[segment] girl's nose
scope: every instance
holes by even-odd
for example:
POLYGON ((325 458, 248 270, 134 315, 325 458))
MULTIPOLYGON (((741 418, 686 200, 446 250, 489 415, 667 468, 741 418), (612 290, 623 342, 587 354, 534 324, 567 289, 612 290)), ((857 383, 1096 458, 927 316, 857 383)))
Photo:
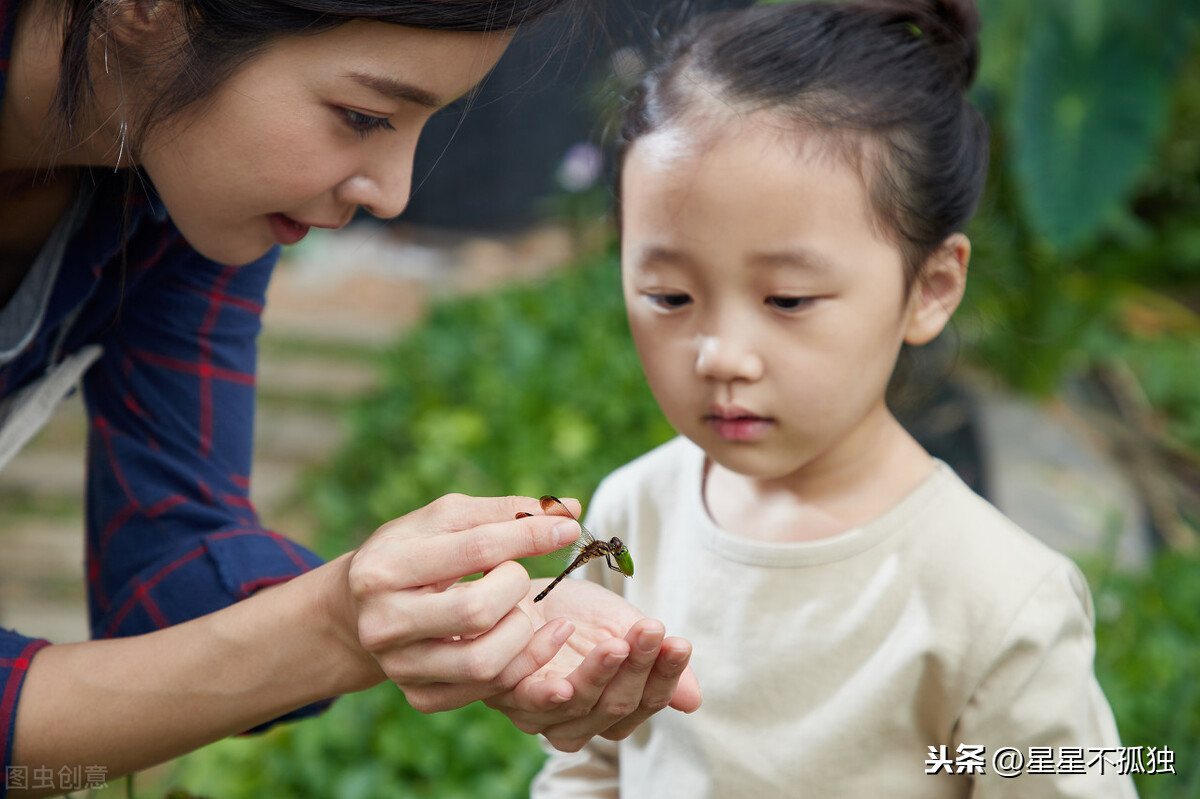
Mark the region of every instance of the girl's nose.
POLYGON ((753 382, 762 378, 764 365, 762 359, 755 350, 746 343, 736 337, 726 335, 722 336, 699 336, 695 368, 698 375, 706 379, 722 382, 744 381, 753 382))

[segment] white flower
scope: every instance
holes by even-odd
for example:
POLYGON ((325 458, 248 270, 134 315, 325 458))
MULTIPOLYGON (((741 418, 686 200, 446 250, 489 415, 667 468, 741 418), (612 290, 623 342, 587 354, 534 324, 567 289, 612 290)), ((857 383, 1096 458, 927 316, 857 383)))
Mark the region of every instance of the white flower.
POLYGON ((557 179, 562 187, 571 193, 580 193, 593 187, 600 178, 603 168, 603 156, 599 148, 592 144, 584 142, 570 146, 557 171, 557 179))

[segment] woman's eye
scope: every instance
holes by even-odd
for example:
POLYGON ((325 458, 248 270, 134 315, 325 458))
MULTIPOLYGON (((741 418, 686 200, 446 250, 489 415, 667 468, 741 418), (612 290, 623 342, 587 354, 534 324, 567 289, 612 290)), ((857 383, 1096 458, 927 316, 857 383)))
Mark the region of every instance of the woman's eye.
POLYGON ((646 295, 649 302, 656 307, 667 310, 674 310, 688 305, 691 301, 691 297, 687 294, 665 293, 651 293, 646 295))
POLYGON ((793 311, 802 310, 810 306, 817 299, 813 297, 791 296, 770 296, 764 302, 769 306, 782 311, 793 311))
POLYGON ((379 130, 395 130, 388 118, 373 116, 349 109, 342 109, 347 125, 365 139, 369 135, 379 130))

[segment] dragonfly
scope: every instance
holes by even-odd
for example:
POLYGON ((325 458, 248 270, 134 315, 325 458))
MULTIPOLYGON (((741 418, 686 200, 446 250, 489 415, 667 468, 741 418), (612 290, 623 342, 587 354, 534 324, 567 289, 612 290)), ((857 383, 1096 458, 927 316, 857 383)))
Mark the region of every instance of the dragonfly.
MULTIPOLYGON (((618 537, 613 537, 607 541, 597 539, 580 523, 581 534, 576 541, 552 553, 551 556, 569 564, 545 589, 534 598, 535 603, 543 599, 570 573, 591 560, 603 557, 609 568, 622 574, 627 577, 632 577, 634 573, 633 561, 628 549, 618 537)), ((566 516, 578 521, 561 500, 551 495, 543 495, 540 500, 541 509, 545 514, 566 516)), ((517 519, 528 517, 534 514, 522 512, 516 514, 517 519)))

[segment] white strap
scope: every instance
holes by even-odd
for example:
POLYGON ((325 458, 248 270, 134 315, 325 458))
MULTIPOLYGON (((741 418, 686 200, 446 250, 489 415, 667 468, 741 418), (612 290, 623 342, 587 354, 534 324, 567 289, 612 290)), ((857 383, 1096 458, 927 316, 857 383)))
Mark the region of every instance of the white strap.
POLYGON ((0 405, 0 470, 4 467, 47 422, 58 404, 63 400, 87 370, 102 355, 103 349, 98 343, 84 347, 63 360, 41 378, 5 399, 0 405))

